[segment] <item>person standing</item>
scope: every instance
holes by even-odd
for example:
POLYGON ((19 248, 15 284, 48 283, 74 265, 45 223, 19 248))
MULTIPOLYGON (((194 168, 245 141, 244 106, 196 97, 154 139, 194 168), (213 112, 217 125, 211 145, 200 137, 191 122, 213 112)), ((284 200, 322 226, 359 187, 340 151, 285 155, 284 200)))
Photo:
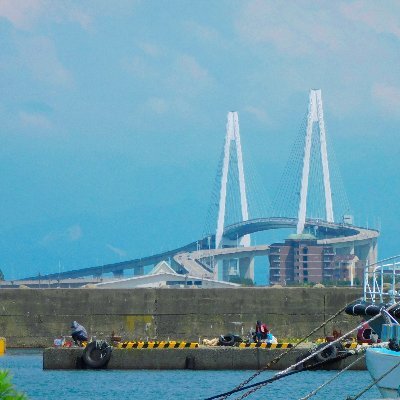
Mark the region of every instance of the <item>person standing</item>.
POLYGON ((76 345, 80 345, 82 341, 88 341, 88 335, 86 329, 76 321, 73 321, 71 325, 71 335, 76 345))

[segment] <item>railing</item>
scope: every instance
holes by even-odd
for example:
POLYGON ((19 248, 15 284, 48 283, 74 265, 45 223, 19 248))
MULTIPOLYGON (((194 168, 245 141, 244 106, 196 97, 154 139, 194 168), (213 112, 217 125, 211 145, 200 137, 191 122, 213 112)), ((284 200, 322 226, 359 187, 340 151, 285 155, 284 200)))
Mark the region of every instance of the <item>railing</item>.
POLYGON ((364 301, 370 301, 373 303, 379 302, 380 303, 386 302, 390 303, 394 303, 400 300, 400 290, 396 291, 396 284, 400 284, 400 254, 380 261, 374 264, 366 266, 364 270, 364 292, 363 290, 364 301))

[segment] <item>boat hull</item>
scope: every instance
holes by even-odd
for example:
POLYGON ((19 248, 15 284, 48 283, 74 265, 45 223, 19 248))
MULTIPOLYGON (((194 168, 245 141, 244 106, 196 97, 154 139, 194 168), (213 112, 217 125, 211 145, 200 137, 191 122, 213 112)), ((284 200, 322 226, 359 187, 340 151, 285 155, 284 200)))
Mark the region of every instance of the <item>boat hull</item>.
POLYGON ((400 381, 400 352, 393 351, 385 348, 370 348, 366 350, 366 362, 367 368, 373 379, 378 379, 397 364, 398 366, 386 376, 377 383, 377 386, 384 398, 400 398, 400 393, 399 389, 400 381))

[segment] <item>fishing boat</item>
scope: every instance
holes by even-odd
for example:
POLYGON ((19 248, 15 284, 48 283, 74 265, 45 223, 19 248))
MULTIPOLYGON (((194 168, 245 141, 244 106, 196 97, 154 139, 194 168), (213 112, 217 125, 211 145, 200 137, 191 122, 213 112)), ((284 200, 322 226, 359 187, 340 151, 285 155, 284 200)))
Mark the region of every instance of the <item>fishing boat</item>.
POLYGON ((379 380, 376 384, 384 398, 396 398, 400 397, 400 352, 381 347, 379 348, 370 348, 366 350, 366 362, 368 370, 374 380, 379 380))
POLYGON ((400 326, 399 322, 400 314, 400 291, 397 289, 400 282, 400 256, 396 256, 385 260, 375 265, 365 267, 363 300, 350 305, 346 310, 347 314, 365 317, 378 317, 369 323, 374 331, 378 334, 381 343, 376 347, 371 347, 366 350, 366 362, 367 368, 374 382, 377 386, 383 398, 400 398, 400 326))

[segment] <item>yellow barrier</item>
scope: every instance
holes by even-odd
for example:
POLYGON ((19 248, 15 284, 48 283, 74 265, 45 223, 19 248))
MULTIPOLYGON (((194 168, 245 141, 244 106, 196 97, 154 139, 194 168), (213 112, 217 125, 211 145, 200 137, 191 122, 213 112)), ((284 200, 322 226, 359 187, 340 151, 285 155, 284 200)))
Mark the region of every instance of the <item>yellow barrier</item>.
POLYGON ((6 351, 6 339, 4 337, 0 337, 0 355, 3 355, 6 351))
POLYGON ((185 348, 195 348, 199 347, 199 343, 181 342, 172 341, 148 342, 144 342, 131 341, 127 342, 118 343, 116 347, 122 349, 143 349, 150 348, 148 349, 157 348, 176 348, 180 349, 185 348))
POLYGON ((293 344, 289 343, 279 343, 275 344, 269 343, 240 343, 239 346, 239 348, 261 348, 280 349, 285 349, 293 347, 293 344))
POLYGON ((353 343, 348 343, 344 344, 344 347, 348 349, 352 349, 363 346, 369 346, 372 344, 364 343, 359 344, 356 342, 351 342, 353 343))

